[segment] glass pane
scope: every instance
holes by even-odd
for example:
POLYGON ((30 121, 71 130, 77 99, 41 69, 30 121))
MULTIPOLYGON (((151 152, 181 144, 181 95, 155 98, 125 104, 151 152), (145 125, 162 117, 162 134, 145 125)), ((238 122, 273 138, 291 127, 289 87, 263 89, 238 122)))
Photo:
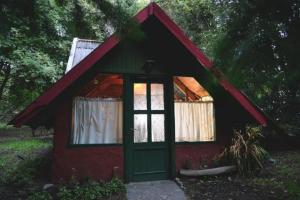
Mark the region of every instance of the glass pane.
POLYGON ((152 114, 151 117, 152 136, 152 141, 155 142, 160 142, 165 141, 165 118, 164 114, 152 114))
POLYGON ((147 110, 147 105, 146 88, 146 83, 134 83, 134 110, 147 110))
POLYGON ((163 84, 151 84, 151 109, 154 110, 164 110, 164 95, 163 84))
POLYGON ((182 142, 211 141, 215 141, 215 123, 213 107, 213 102, 175 102, 174 108, 175 116, 175 142, 182 142))
POLYGON ((147 129, 147 114, 134 114, 134 143, 147 142, 147 138, 148 134, 147 129))

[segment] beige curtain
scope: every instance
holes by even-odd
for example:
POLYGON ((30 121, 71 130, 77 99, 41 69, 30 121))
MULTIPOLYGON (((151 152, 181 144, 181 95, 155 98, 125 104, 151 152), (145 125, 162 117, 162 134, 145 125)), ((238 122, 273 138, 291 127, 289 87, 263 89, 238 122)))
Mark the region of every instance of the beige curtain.
POLYGON ((175 102, 175 142, 184 142, 207 141, 211 141, 215 140, 215 126, 214 117, 213 102, 175 102))
POLYGON ((74 99, 73 112, 73 131, 72 144, 94 144, 117 143, 122 143, 122 128, 123 116, 122 101, 120 100, 109 98, 104 99, 100 98, 86 98, 78 97, 74 99))

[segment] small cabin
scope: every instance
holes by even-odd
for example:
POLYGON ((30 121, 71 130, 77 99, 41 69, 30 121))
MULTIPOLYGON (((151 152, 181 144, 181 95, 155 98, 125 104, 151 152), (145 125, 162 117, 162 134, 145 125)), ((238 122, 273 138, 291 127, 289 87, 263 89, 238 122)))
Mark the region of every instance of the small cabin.
POLYGON ((144 34, 143 39, 137 41, 119 37, 115 33, 102 43, 96 41, 74 38, 65 75, 13 119, 10 123, 18 127, 25 125, 35 128, 41 126, 54 127, 52 176, 54 182, 69 179, 72 175, 81 178, 88 177, 105 180, 117 175, 127 182, 169 179, 173 179, 181 168, 196 168, 205 163, 210 164, 214 157, 218 154, 230 143, 234 128, 242 129, 248 124, 255 123, 264 126, 268 126, 268 121, 263 112, 246 97, 243 93, 233 86, 213 64, 166 14, 157 4, 151 3, 137 14, 134 18, 139 25, 144 34))

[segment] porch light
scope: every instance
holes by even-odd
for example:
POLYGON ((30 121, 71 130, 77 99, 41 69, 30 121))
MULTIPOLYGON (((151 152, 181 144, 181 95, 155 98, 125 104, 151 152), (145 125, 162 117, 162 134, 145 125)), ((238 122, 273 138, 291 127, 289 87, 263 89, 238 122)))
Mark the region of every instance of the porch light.
POLYGON ((155 64, 155 60, 151 59, 150 59, 146 60, 146 61, 143 67, 143 69, 144 69, 146 73, 151 73, 152 70, 155 64))
POLYGON ((96 85, 100 82, 96 79, 95 78, 93 82, 94 84, 95 85, 96 85))

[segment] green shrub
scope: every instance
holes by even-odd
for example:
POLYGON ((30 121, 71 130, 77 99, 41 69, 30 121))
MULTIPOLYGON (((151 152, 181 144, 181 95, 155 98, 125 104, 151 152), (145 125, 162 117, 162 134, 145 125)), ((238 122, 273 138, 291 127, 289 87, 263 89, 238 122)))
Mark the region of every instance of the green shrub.
POLYGON ((27 162, 22 162, 22 163, 15 167, 9 168, 4 171, 1 176, 0 183, 3 184, 15 187, 22 187, 27 185, 31 185, 33 182, 33 178, 35 171, 35 169, 27 165, 27 162))
POLYGON ((84 185, 80 187, 76 187, 76 188, 74 191, 75 196, 79 198, 77 199, 83 199, 92 200, 102 198, 104 193, 104 189, 98 182, 92 181, 88 181, 87 183, 83 184, 84 185))
POLYGON ((287 190, 290 196, 290 198, 288 199, 295 200, 299 200, 300 198, 300 185, 299 185, 294 182, 288 182, 286 185, 287 190))
POLYGON ((113 178, 110 182, 108 182, 104 185, 105 191, 105 196, 111 196, 111 195, 116 193, 119 192, 125 192, 126 190, 125 186, 121 180, 117 178, 113 178))
POLYGON ((67 185, 61 186, 59 187, 59 191, 57 195, 60 200, 95 200, 100 199, 111 196, 118 193, 126 191, 125 187, 121 180, 117 179, 118 178, 113 178, 112 180, 106 183, 102 183, 94 181, 90 179, 89 179, 85 182, 81 184, 78 183, 80 182, 74 182, 74 179, 72 182, 74 183, 67 185))
POLYGON ((49 158, 45 157, 40 158, 30 159, 22 161, 18 164, 9 168, 3 168, 0 179, 0 184, 11 185, 9 186, 17 187, 21 187, 25 186, 30 185, 33 183, 34 178, 38 176, 39 171, 47 165, 49 164, 49 158))
POLYGON ((231 146, 225 149, 221 155, 219 159, 231 162, 237 165, 238 170, 241 175, 252 175, 258 171, 263 168, 263 162, 268 154, 264 149, 259 143, 259 140, 263 137, 261 133, 261 129, 258 128, 246 127, 246 131, 243 135, 240 131, 235 131, 231 146))
POLYGON ((41 191, 39 192, 35 192, 28 197, 27 200, 51 200, 53 199, 50 193, 49 193, 45 191, 41 191))
POLYGON ((63 186, 59 188, 59 191, 57 195, 60 200, 71 200, 75 199, 72 197, 74 196, 72 192, 73 191, 69 189, 65 186, 63 186))

